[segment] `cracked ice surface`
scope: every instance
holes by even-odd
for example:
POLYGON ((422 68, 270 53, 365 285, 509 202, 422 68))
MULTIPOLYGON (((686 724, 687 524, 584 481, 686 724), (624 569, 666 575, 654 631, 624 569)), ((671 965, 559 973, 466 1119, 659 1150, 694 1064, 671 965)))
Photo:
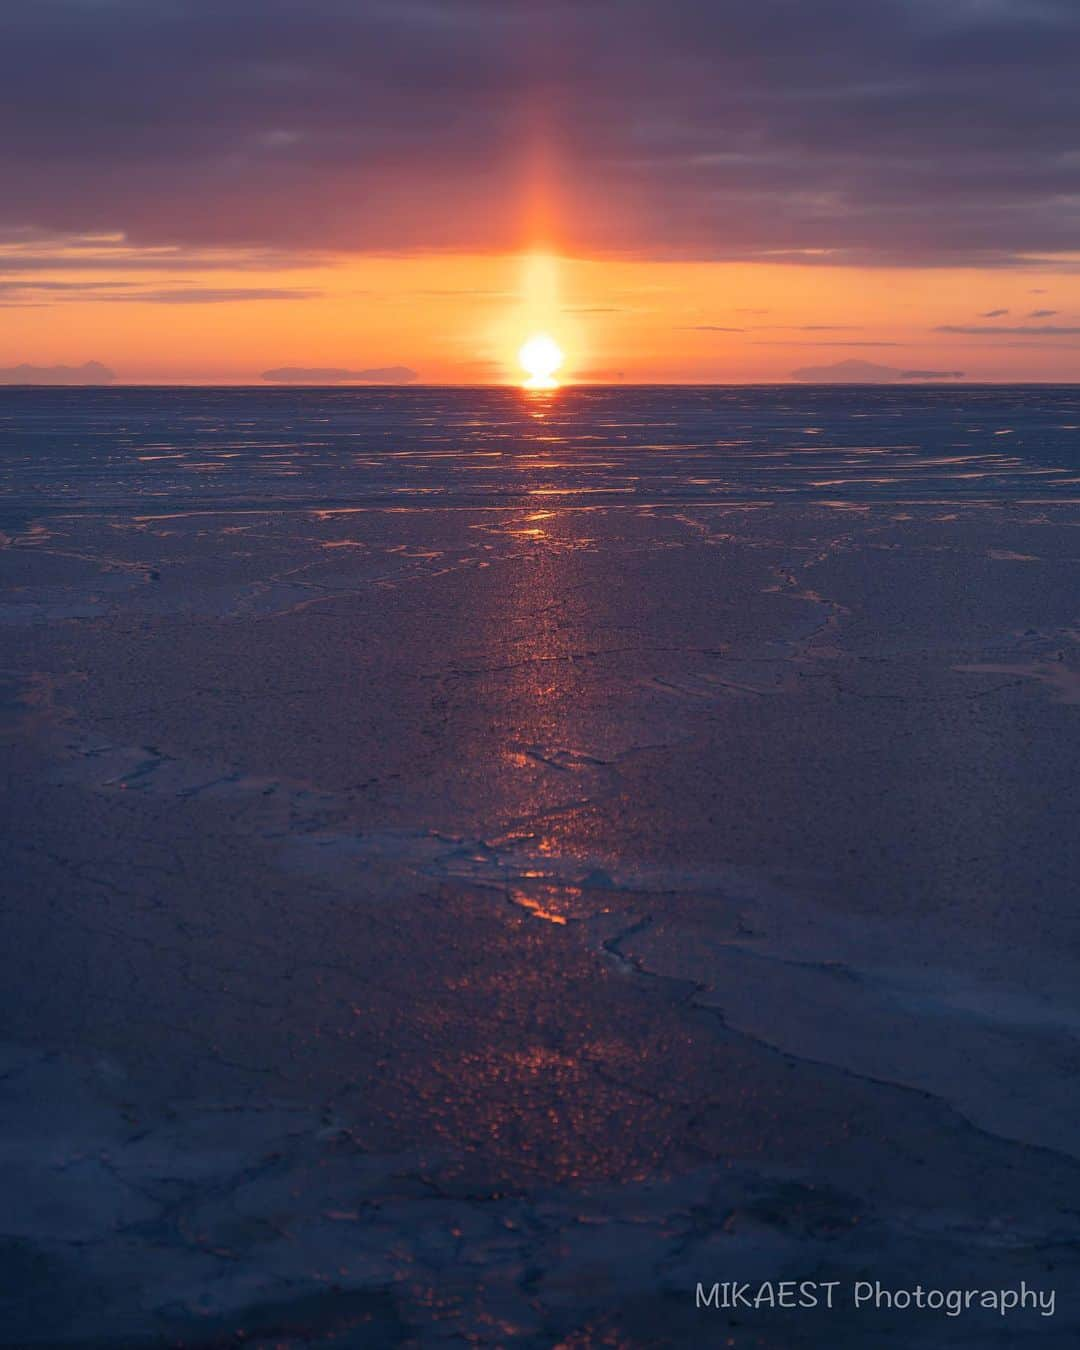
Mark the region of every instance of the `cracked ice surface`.
POLYGON ((759 1314, 737 1325, 692 1307, 695 1281, 878 1276, 895 1284, 1058 1287, 1054 1323, 880 1318, 871 1334, 897 1346, 1075 1345, 1080 1017, 1075 806, 1080 628, 1075 396, 1067 391, 796 391, 563 391, 552 403, 478 391, 304 394, 101 392, 25 396, 0 438, 12 472, 4 508, 4 848, 0 1345, 178 1345, 440 1344, 864 1346, 866 1322, 759 1314), (992 440, 997 425, 1019 428, 1006 456, 992 440))

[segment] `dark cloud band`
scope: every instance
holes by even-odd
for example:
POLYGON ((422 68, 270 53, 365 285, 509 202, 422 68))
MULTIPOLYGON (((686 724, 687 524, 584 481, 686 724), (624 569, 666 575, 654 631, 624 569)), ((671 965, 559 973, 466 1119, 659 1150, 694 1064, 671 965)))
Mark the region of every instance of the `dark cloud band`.
POLYGON ((565 248, 636 255, 840 263, 1016 265, 1026 257, 1074 250, 1080 235, 1077 153, 1080 149, 1080 8, 1071 0, 756 0, 447 0, 437 5, 368 0, 10 0, 0 10, 0 170, 5 186, 0 223, 69 231, 120 230, 136 242, 279 249, 516 248, 553 219, 565 248))

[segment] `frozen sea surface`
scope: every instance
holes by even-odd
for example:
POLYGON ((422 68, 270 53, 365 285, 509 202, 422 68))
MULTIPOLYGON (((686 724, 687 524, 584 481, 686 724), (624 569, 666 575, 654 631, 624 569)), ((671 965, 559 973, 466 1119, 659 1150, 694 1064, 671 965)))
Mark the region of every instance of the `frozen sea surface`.
POLYGON ((1080 485, 1080 388, 1019 387, 944 388, 579 388, 525 398, 516 390, 422 388, 369 390, 147 389, 6 390, 0 405, 1 462, 17 474, 12 498, 20 505, 97 512, 106 506, 212 510, 273 505, 523 505, 537 498, 575 505, 827 499, 880 500, 1076 496, 1080 485))
POLYGON ((407 1346, 1074 1347, 1080 1334, 1080 829, 1080 389, 865 389, 299 390, 6 390, 0 393, 4 880, 0 925, 0 1344, 14 1346, 407 1346), (892 1310, 697 1310, 696 1282, 871 1278, 893 1288, 1055 1288, 1055 1316, 892 1310))

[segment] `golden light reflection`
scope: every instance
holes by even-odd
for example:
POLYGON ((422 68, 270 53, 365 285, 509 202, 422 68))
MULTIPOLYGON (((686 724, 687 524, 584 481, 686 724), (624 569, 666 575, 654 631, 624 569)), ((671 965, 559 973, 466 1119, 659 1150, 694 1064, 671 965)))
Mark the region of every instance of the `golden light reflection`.
POLYGON ((519 363, 528 377, 524 383, 524 387, 530 389, 552 389, 557 387, 556 373, 564 364, 564 355, 562 349, 556 341, 547 334, 536 334, 528 339, 521 347, 518 354, 519 363))
POLYGON ((583 352, 581 325, 563 299, 561 277, 564 261, 550 252, 535 252, 518 257, 516 261, 518 272, 512 303, 494 317, 488 330, 486 342, 493 359, 505 369, 507 381, 523 388, 534 397, 530 400, 534 417, 552 405, 550 395, 566 382, 568 371, 580 369, 583 352))

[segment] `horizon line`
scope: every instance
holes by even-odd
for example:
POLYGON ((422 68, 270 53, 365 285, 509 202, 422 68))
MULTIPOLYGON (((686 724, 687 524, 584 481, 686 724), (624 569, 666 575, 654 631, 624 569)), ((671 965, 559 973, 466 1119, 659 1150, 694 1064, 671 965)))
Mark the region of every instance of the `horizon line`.
POLYGON ((450 381, 295 383, 202 380, 198 381, 112 381, 107 383, 21 382, 0 383, 0 390, 61 390, 200 389, 227 389, 287 392, 301 390, 340 391, 444 389, 511 390, 534 394, 538 392, 550 394, 579 389, 683 388, 688 389, 737 388, 833 388, 866 389, 1004 387, 1046 386, 1053 387, 1080 387, 1080 380, 1032 379, 978 379, 877 381, 869 380, 675 380, 567 381, 549 389, 537 391, 515 382, 454 382, 450 381))

